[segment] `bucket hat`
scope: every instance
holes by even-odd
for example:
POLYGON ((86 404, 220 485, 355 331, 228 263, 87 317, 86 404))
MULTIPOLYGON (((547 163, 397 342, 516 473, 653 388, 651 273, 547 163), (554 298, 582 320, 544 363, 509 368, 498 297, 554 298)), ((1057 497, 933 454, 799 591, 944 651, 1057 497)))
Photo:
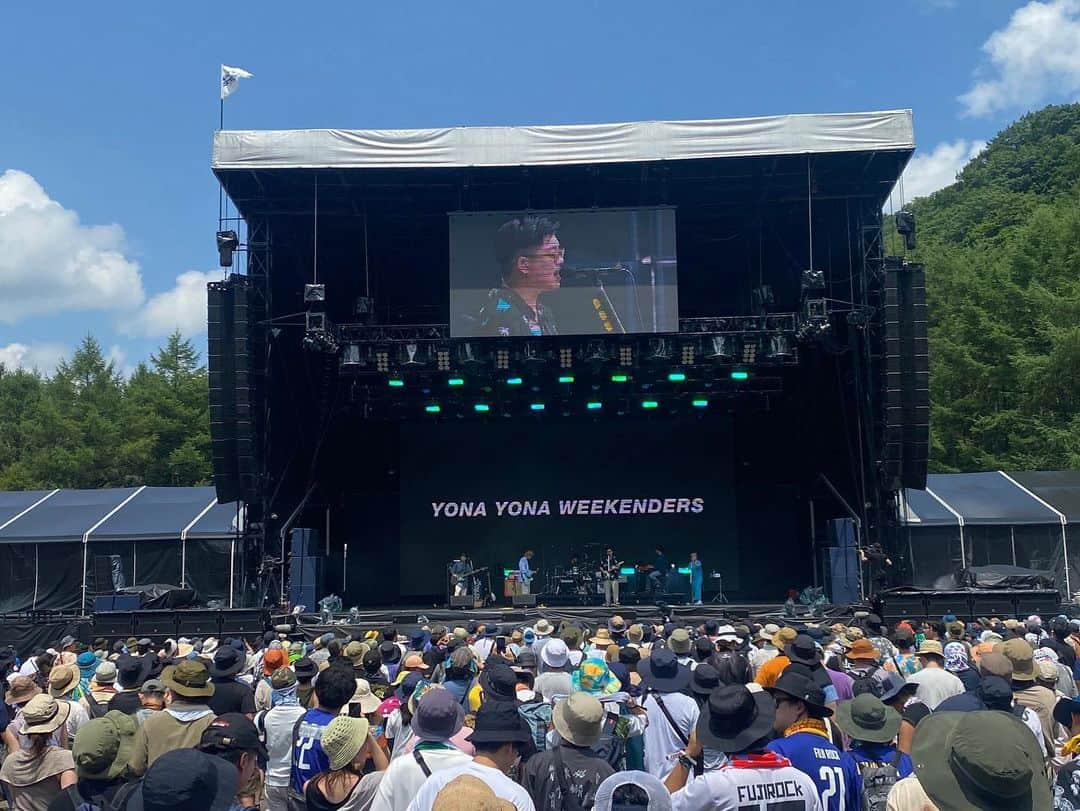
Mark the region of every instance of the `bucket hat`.
POLYGON ((127 811, 228 811, 236 794, 237 768, 225 759, 189 748, 165 752, 151 765, 141 783, 127 803, 127 811))
POLYGON ((540 658, 546 667, 556 669, 564 667, 567 664, 569 655, 566 643, 562 639, 554 638, 540 650, 540 658))
POLYGON ((330 721, 323 731, 321 745, 329 760, 329 768, 334 771, 342 769, 354 760, 366 742, 369 736, 370 725, 366 718, 357 718, 339 715, 330 721))
POLYGON ((839 704, 835 717, 835 723, 854 740, 878 743, 887 743, 893 740, 898 733, 901 719, 898 712, 885 704, 871 693, 864 693, 851 700, 839 704))
POLYGON ((246 664, 246 656, 230 646, 229 647, 219 648, 215 653, 209 668, 209 673, 211 677, 219 678, 232 676, 240 672, 246 664))
POLYGON ((535 634, 540 637, 550 635, 554 630, 554 628, 550 622, 546 619, 540 619, 534 627, 535 634))
POLYGON ((527 723, 518 712, 517 706, 514 702, 498 701, 482 703, 476 713, 473 731, 469 739, 473 744, 488 743, 526 743, 532 741, 532 733, 527 723))
POLYGON ((213 684, 209 682, 209 673, 206 667, 202 662, 195 660, 185 660, 177 665, 166 668, 162 675, 162 682, 173 692, 185 698, 193 698, 208 697, 214 694, 215 688, 213 684))
POLYGON ((349 702, 341 708, 341 713, 348 714, 349 705, 355 704, 359 704, 361 713, 365 714, 375 712, 381 702, 379 698, 373 694, 370 684, 366 679, 356 678, 355 681, 356 687, 353 695, 349 702))
POLYGON ((720 686, 720 682, 719 673, 716 668, 707 663, 701 663, 692 672, 692 676, 690 688, 695 695, 702 696, 708 696, 713 690, 720 686))
POLYGON ((784 649, 784 653, 790 661, 814 667, 819 662, 816 644, 810 636, 804 633, 799 633, 784 649))
POLYGON ((939 657, 944 662, 944 654, 942 646, 940 642, 936 640, 924 640, 920 645, 916 655, 921 656, 925 656, 930 655, 939 657))
POLYGON ((703 745, 728 754, 741 752, 754 743, 770 735, 773 729, 776 709, 774 699, 757 685, 728 685, 714 690, 700 713, 696 728, 697 738, 703 745))
POLYGON ((552 722, 555 729, 563 739, 576 746, 583 747, 592 747, 599 741, 606 713, 600 701, 594 696, 580 692, 576 692, 558 702, 552 711, 552 722))
POLYGON ((25 726, 23 730, 24 734, 51 733, 65 724, 70 713, 72 704, 66 701, 58 701, 50 695, 40 694, 33 697, 23 708, 22 715, 25 726))
POLYGON ((100 780, 105 781, 114 779, 122 774, 129 762, 134 750, 134 741, 137 725, 134 717, 112 709, 102 717, 91 719, 80 728, 73 745, 72 754, 75 763, 77 775, 80 779, 100 780))
POLYGON ((590 643, 600 647, 605 647, 614 641, 608 628, 601 628, 597 630, 596 635, 590 638, 590 643))
POLYGON ((1018 638, 1014 638, 995 646, 994 652, 1001 652, 1013 665, 1012 680, 1020 682, 1035 682, 1034 652, 1030 644, 1025 640, 1018 638))
POLYGON ((439 742, 448 740, 460 731, 464 722, 464 710, 453 694, 444 689, 433 689, 426 692, 417 703, 411 726, 412 733, 421 741, 432 741, 439 742))
POLYGON ((638 664, 638 672, 646 686, 661 693, 681 691, 689 685, 691 676, 689 668, 679 663, 675 652, 669 649, 660 648, 651 652, 649 658, 641 660, 638 664))
POLYGON ((668 647, 675 653, 679 655, 688 655, 692 647, 689 631, 684 628, 677 628, 671 634, 668 639, 668 647))
POLYGON ((770 690, 773 694, 778 692, 801 701, 806 705, 807 714, 813 718, 826 718, 833 715, 833 711, 826 706, 824 691, 816 684, 810 676, 789 669, 785 669, 770 690))
POLYGON ((74 665, 60 665, 53 668, 49 673, 48 688, 49 694, 55 698, 61 697, 66 695, 79 685, 82 677, 79 668, 74 665))
POLYGON ((634 785, 644 790, 648 799, 645 811, 672 811, 671 795, 662 782, 653 774, 641 771, 619 771, 607 777, 597 788, 594 807, 595 811, 610 811, 616 807, 613 800, 615 791, 625 785, 634 785))
POLYGON ((854 641, 844 655, 846 659, 856 661, 878 661, 880 657, 880 653, 868 639, 863 638, 854 641))

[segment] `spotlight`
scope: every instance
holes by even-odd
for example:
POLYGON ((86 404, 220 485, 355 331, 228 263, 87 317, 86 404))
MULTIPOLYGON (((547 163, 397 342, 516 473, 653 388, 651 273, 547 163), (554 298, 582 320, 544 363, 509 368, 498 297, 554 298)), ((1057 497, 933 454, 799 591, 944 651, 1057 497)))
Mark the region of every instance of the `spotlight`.
POLYGON ((486 413, 490 411, 490 405, 483 403, 478 403, 473 406, 475 412, 480 413, 486 413))
POLYGON ((239 239, 237 234, 234 230, 218 231, 216 237, 217 248, 219 253, 219 265, 222 267, 231 267, 233 264, 233 252, 239 248, 239 239))
POLYGON ((346 344, 343 349, 341 359, 341 366, 351 368, 360 366, 360 348, 358 344, 346 344))
POLYGON ((895 214, 895 223, 897 232, 904 237, 906 250, 914 250, 916 247, 916 222, 914 214, 906 210, 901 210, 895 214))
POLYGON ((768 357, 774 360, 787 360, 793 357, 789 338, 785 335, 773 335, 769 337, 769 344, 768 357))
POLYGON ((650 410, 658 408, 658 402, 655 400, 645 400, 641 402, 641 407, 646 410, 650 410))
POLYGON ((670 360, 672 353, 668 340, 664 338, 652 338, 649 342, 648 360, 652 362, 666 362, 670 360))
POLYGON ((685 366, 692 366, 695 360, 696 346, 694 343, 684 343, 681 348, 681 364, 685 366))
POLYGON ((802 272, 801 281, 801 288, 803 293, 824 291, 825 287, 825 281, 824 272, 820 270, 807 269, 802 272))
POLYGON ((686 374, 682 372, 670 372, 668 375, 668 382, 686 382, 686 374))
POLYGON ((573 375, 563 375, 558 378, 558 382, 561 384, 571 384, 575 382, 575 379, 573 375))
POLYGON ((695 408, 707 408, 710 402, 706 399, 694 399, 691 404, 695 408))
POLYGON ((530 410, 534 412, 541 412, 545 410, 545 403, 530 403, 530 410))
POLYGON ((303 299, 305 303, 310 303, 325 302, 326 298, 325 284, 304 284, 303 299))
POLYGON ((588 411, 596 411, 602 409, 602 403, 598 401, 590 401, 585 404, 588 411))
POLYGON ((564 346, 559 348, 559 358, 560 368, 567 369, 571 368, 573 365, 573 351, 572 347, 564 346))
POLYGON ((744 370, 733 370, 730 374, 730 379, 737 381, 743 381, 748 380, 749 376, 748 372, 744 370))
POLYGON ((628 376, 624 374, 613 374, 610 378, 612 383, 624 383, 628 382, 628 376))
POLYGON ((619 362, 621 366, 630 367, 633 363, 633 346, 628 344, 624 344, 619 346, 619 362))
POLYGON ((712 336, 709 342, 709 346, 706 352, 706 358, 710 360, 717 360, 723 362, 731 362, 735 356, 734 340, 732 336, 712 336))
POLYGON ((757 337, 744 336, 742 340, 742 345, 741 360, 743 364, 752 364, 756 362, 758 349, 757 337))
POLYGON ((448 349, 441 348, 436 351, 436 356, 437 370, 441 372, 449 371, 450 367, 450 353, 448 349))
POLYGON ((495 353, 496 369, 503 370, 509 369, 510 357, 510 351, 506 348, 498 348, 495 353))
POLYGON ((436 414, 441 412, 441 407, 437 404, 429 404, 425 406, 425 412, 431 414, 436 414))
POLYGON ((464 379, 460 377, 450 377, 447 382, 448 386, 453 387, 460 387, 464 385, 464 379))

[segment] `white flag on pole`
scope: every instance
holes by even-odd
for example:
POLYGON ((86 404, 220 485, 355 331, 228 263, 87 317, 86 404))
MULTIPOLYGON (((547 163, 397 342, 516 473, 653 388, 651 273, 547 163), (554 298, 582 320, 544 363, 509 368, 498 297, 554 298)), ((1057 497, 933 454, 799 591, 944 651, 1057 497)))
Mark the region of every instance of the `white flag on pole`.
POLYGON ((253 74, 241 68, 228 66, 223 64, 221 66, 220 97, 222 101, 238 89, 239 80, 252 78, 253 74))

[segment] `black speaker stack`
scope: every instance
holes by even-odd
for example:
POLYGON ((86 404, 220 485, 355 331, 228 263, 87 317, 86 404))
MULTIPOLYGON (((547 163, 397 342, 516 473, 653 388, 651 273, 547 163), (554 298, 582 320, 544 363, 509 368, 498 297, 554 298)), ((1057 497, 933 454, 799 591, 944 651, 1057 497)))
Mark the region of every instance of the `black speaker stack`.
POLYGON ((885 430, 883 454, 883 475, 885 488, 892 491, 902 488, 925 489, 929 443, 929 371, 925 268, 920 264, 909 263, 899 257, 886 257, 885 262, 885 430))
POLYGON ((291 531, 289 595, 290 606, 304 605, 309 613, 318 611, 317 601, 326 595, 326 558, 322 554, 322 534, 317 530, 306 528, 296 528, 291 531))
POLYGON ((256 471, 252 456, 251 392, 249 375, 248 284, 246 277, 233 273, 224 282, 216 282, 208 284, 208 347, 209 405, 213 479, 219 502, 230 503, 241 499, 254 501, 256 471))

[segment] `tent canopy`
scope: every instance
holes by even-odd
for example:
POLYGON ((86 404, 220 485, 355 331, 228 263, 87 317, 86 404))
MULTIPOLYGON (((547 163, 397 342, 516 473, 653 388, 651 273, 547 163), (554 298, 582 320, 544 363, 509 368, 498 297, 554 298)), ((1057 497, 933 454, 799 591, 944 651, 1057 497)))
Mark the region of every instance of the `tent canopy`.
POLYGON ((1060 525, 1062 512, 1071 521, 1080 520, 1080 471, 1014 473, 990 472, 951 474, 929 474, 925 491, 905 489, 904 498, 908 508, 902 512, 901 523, 910 526, 933 526, 959 523, 958 514, 968 526, 1060 525))
POLYGON ((142 487, 89 490, 59 490, 49 496, 49 491, 21 492, 0 492, 0 544, 81 542, 86 537, 89 542, 126 541, 145 541, 177 539, 187 530, 186 537, 208 539, 227 539, 235 537, 236 504, 218 505, 213 487, 142 487))

